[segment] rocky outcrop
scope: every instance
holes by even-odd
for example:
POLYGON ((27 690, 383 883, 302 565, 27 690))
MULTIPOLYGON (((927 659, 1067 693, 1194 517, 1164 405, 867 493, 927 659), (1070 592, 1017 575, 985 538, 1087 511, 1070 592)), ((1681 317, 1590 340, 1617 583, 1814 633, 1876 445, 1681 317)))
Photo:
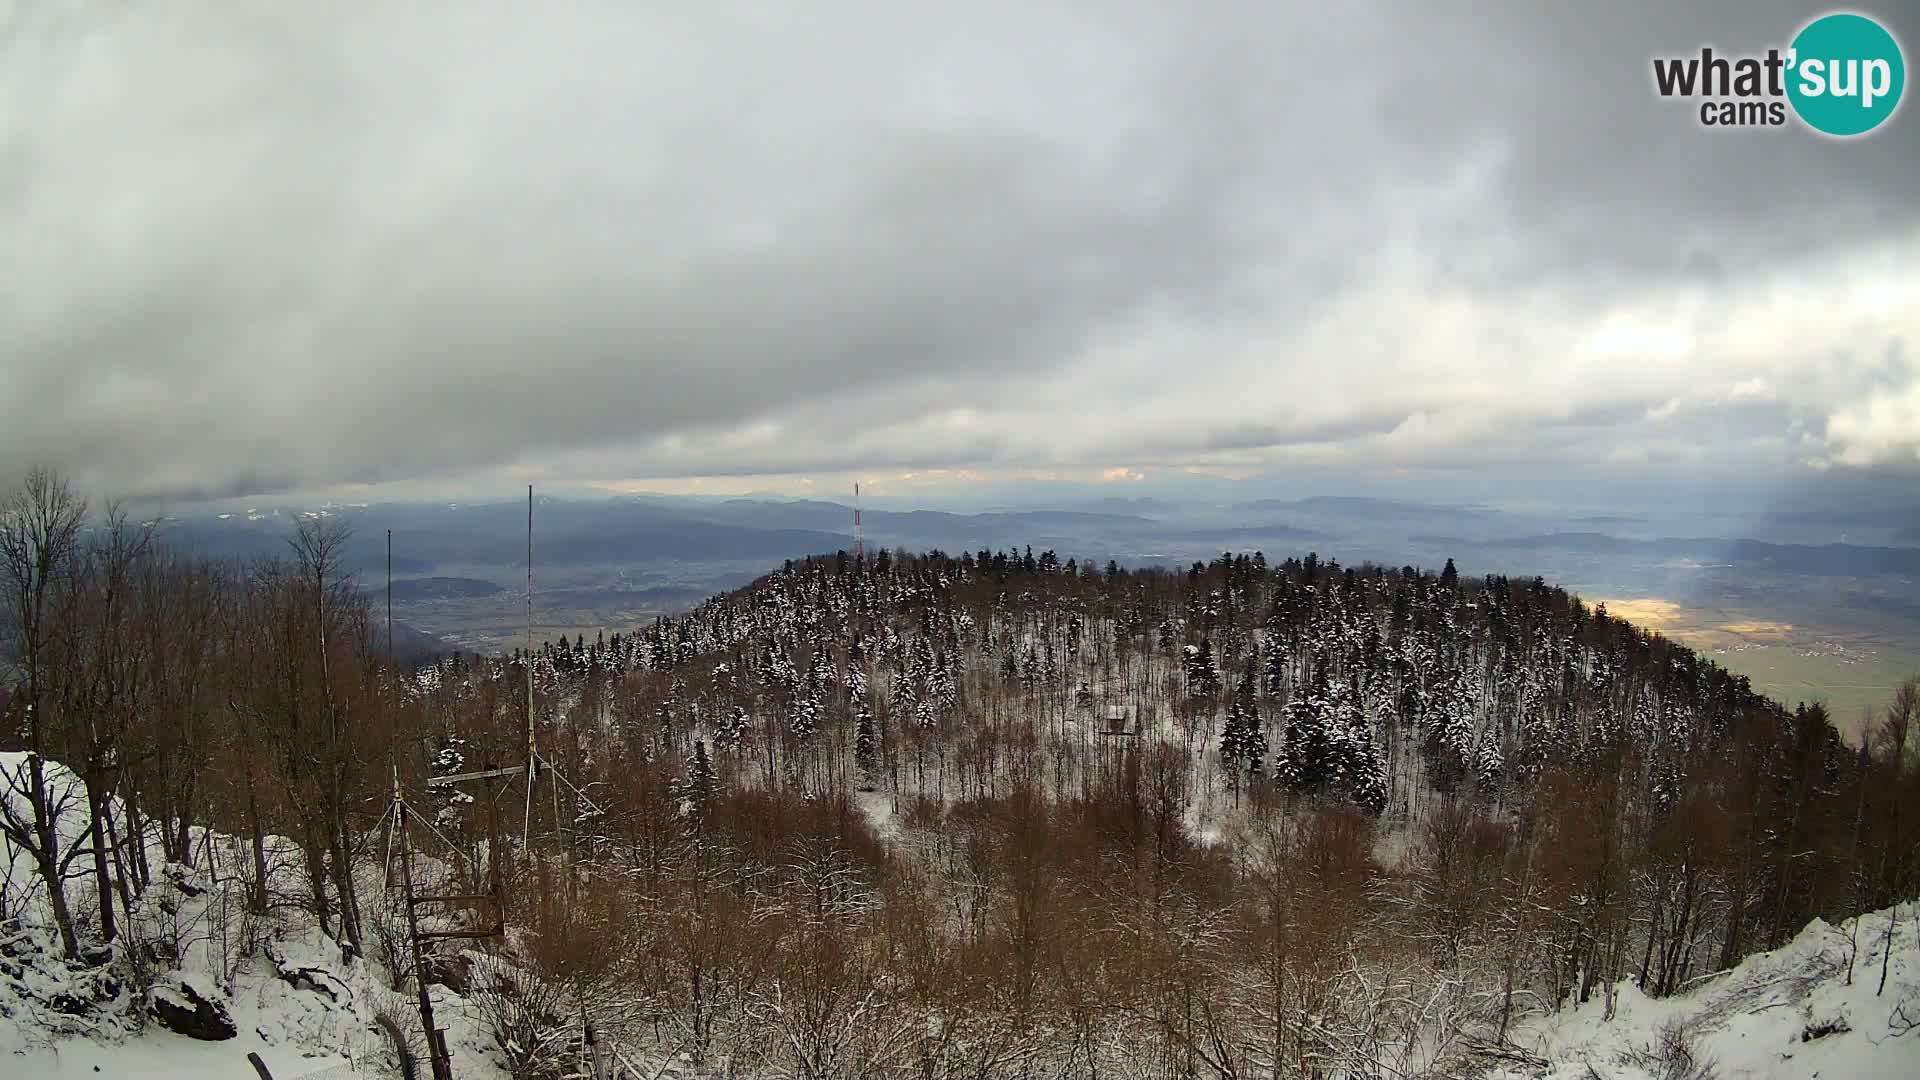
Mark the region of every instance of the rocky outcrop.
POLYGON ((149 995, 148 1013, 163 1027, 178 1034, 204 1041, 221 1041, 236 1037, 237 1029, 226 1007, 211 996, 203 993, 186 981, 168 981, 155 986, 149 995))

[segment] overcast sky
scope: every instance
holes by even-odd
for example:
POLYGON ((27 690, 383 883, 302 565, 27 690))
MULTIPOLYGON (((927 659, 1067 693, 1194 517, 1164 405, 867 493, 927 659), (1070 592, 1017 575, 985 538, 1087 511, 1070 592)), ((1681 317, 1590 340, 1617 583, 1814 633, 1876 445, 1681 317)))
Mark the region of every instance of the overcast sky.
MULTIPOLYGON (((0 0, 0 465, 50 461, 96 490, 148 495, 392 492, 540 483, 713 491, 863 475, 882 490, 1039 477, 1127 483, 1187 475, 1256 479, 1309 468, 1331 476, 1766 477, 1799 484, 1826 468, 1920 478, 1920 118, 1912 101, 1876 135, 1843 143, 1800 130, 1706 131, 1693 107, 1652 95, 1651 57, 1782 45, 1819 7, 1774 2, 1505 4, 1019 3, 64 3, 0 0)), ((1889 2, 1860 9, 1882 16, 1916 60, 1917 9, 1889 2)))

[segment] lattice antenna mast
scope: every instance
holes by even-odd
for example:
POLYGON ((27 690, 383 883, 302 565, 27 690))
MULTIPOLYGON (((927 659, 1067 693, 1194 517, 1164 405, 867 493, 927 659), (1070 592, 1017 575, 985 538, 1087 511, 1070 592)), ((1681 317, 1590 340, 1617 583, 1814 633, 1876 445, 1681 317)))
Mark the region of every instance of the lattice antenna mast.
POLYGON ((854 487, 853 525, 854 529, 854 557, 857 562, 864 560, 865 552, 864 537, 860 499, 860 484, 856 480, 854 487))
MULTIPOLYGON (((527 702, 526 707, 526 747, 527 757, 524 773, 526 788, 523 812, 523 838, 528 844, 528 853, 531 858, 531 813, 535 787, 543 769, 551 775, 553 783, 553 812, 555 829, 563 833, 568 832, 562 823, 560 803, 561 798, 560 785, 564 783, 578 800, 597 814, 600 810, 550 762, 541 756, 537 748, 534 691, 535 664, 533 621, 534 576, 533 543, 534 489, 530 483, 528 490, 526 623, 525 639, 527 702)), ((571 865, 571 845, 563 836, 563 858, 571 865)))

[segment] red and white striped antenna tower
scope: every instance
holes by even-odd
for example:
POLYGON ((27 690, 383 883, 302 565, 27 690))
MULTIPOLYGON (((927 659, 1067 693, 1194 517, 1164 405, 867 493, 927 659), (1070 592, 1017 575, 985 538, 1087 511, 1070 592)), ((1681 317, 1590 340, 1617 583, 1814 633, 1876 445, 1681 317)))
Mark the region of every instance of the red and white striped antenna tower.
POLYGON ((855 480, 854 489, 853 524, 854 528, 854 557, 857 562, 863 560, 865 555, 864 536, 860 503, 860 487, 859 482, 855 480))

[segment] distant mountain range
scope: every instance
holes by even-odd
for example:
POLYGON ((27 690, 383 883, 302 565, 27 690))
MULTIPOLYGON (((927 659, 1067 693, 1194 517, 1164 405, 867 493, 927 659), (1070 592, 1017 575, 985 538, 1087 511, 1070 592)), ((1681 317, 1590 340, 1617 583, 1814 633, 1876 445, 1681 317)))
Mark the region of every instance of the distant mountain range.
POLYGON ((1920 575, 1920 549, 1833 544, 1817 545, 1774 544, 1750 539, 1676 538, 1633 540, 1595 532, 1568 532, 1500 539, 1471 540, 1455 537, 1427 535, 1410 536, 1408 541, 1426 546, 1562 552, 1614 556, 1635 556, 1668 560, 1679 559, 1752 566, 1780 573, 1819 576, 1866 576, 1882 574, 1920 575))
MULTIPOLYGON (((737 561, 777 563, 782 559, 849 547, 851 535, 801 528, 735 526, 706 520, 684 512, 643 503, 616 500, 596 503, 542 502, 537 511, 535 538, 535 562, 551 566, 622 564, 664 561, 737 561)), ((393 569, 397 574, 420 575, 445 566, 507 566, 523 564, 526 557, 526 511, 524 505, 490 504, 440 507, 380 507, 340 513, 355 529, 348 551, 349 563, 364 574, 384 571, 387 564, 387 529, 392 529, 393 569)), ((214 557, 248 559, 289 556, 288 538, 299 520, 293 516, 168 520, 159 526, 160 537, 181 550, 214 557)))
POLYGON ((1311 514, 1345 518, 1383 520, 1413 517, 1476 519, 1497 517, 1501 512, 1487 508, 1437 505, 1376 498, 1340 496, 1315 496, 1294 500, 1263 499, 1234 504, 1232 510, 1244 513, 1277 513, 1311 514))
MULTIPOLYGON (((1353 496, 1318 496, 1298 499, 1261 499, 1166 514, 1174 508, 1152 499, 1083 500, 1076 509, 1009 509, 975 513, 928 510, 866 509, 862 520, 868 547, 957 552, 1009 546, 1056 550, 1062 557, 1162 561, 1217 554, 1222 548, 1263 549, 1273 558, 1332 543, 1389 562, 1443 553, 1475 563, 1523 552, 1751 565, 1783 573, 1817 575, 1920 574, 1920 547, 1779 543, 1750 539, 1625 537, 1595 530, 1552 531, 1553 519, 1521 516, 1497 510, 1353 496)), ((535 508, 535 564, 550 567, 637 566, 648 564, 734 564, 754 568, 853 547, 852 506, 837 501, 756 499, 705 500, 635 497, 598 500, 541 499, 535 508)), ((329 510, 354 524, 349 560, 365 576, 385 572, 387 530, 392 529, 393 570, 406 580, 403 602, 486 596, 483 568, 518 566, 526 561, 526 505, 503 502, 484 504, 402 504, 329 510)), ((286 541, 301 513, 283 512, 167 520, 159 526, 163 538, 185 550, 233 559, 290 555, 286 541)), ((1641 518, 1599 515, 1558 520, 1568 524, 1645 525, 1641 518)), ((1920 539, 1911 527, 1900 535, 1920 539)))
POLYGON ((1189 541, 1206 541, 1219 543, 1248 542, 1267 540, 1323 541, 1333 539, 1335 534, 1278 522, 1258 525, 1185 530, 1162 534, 1165 539, 1189 541))

